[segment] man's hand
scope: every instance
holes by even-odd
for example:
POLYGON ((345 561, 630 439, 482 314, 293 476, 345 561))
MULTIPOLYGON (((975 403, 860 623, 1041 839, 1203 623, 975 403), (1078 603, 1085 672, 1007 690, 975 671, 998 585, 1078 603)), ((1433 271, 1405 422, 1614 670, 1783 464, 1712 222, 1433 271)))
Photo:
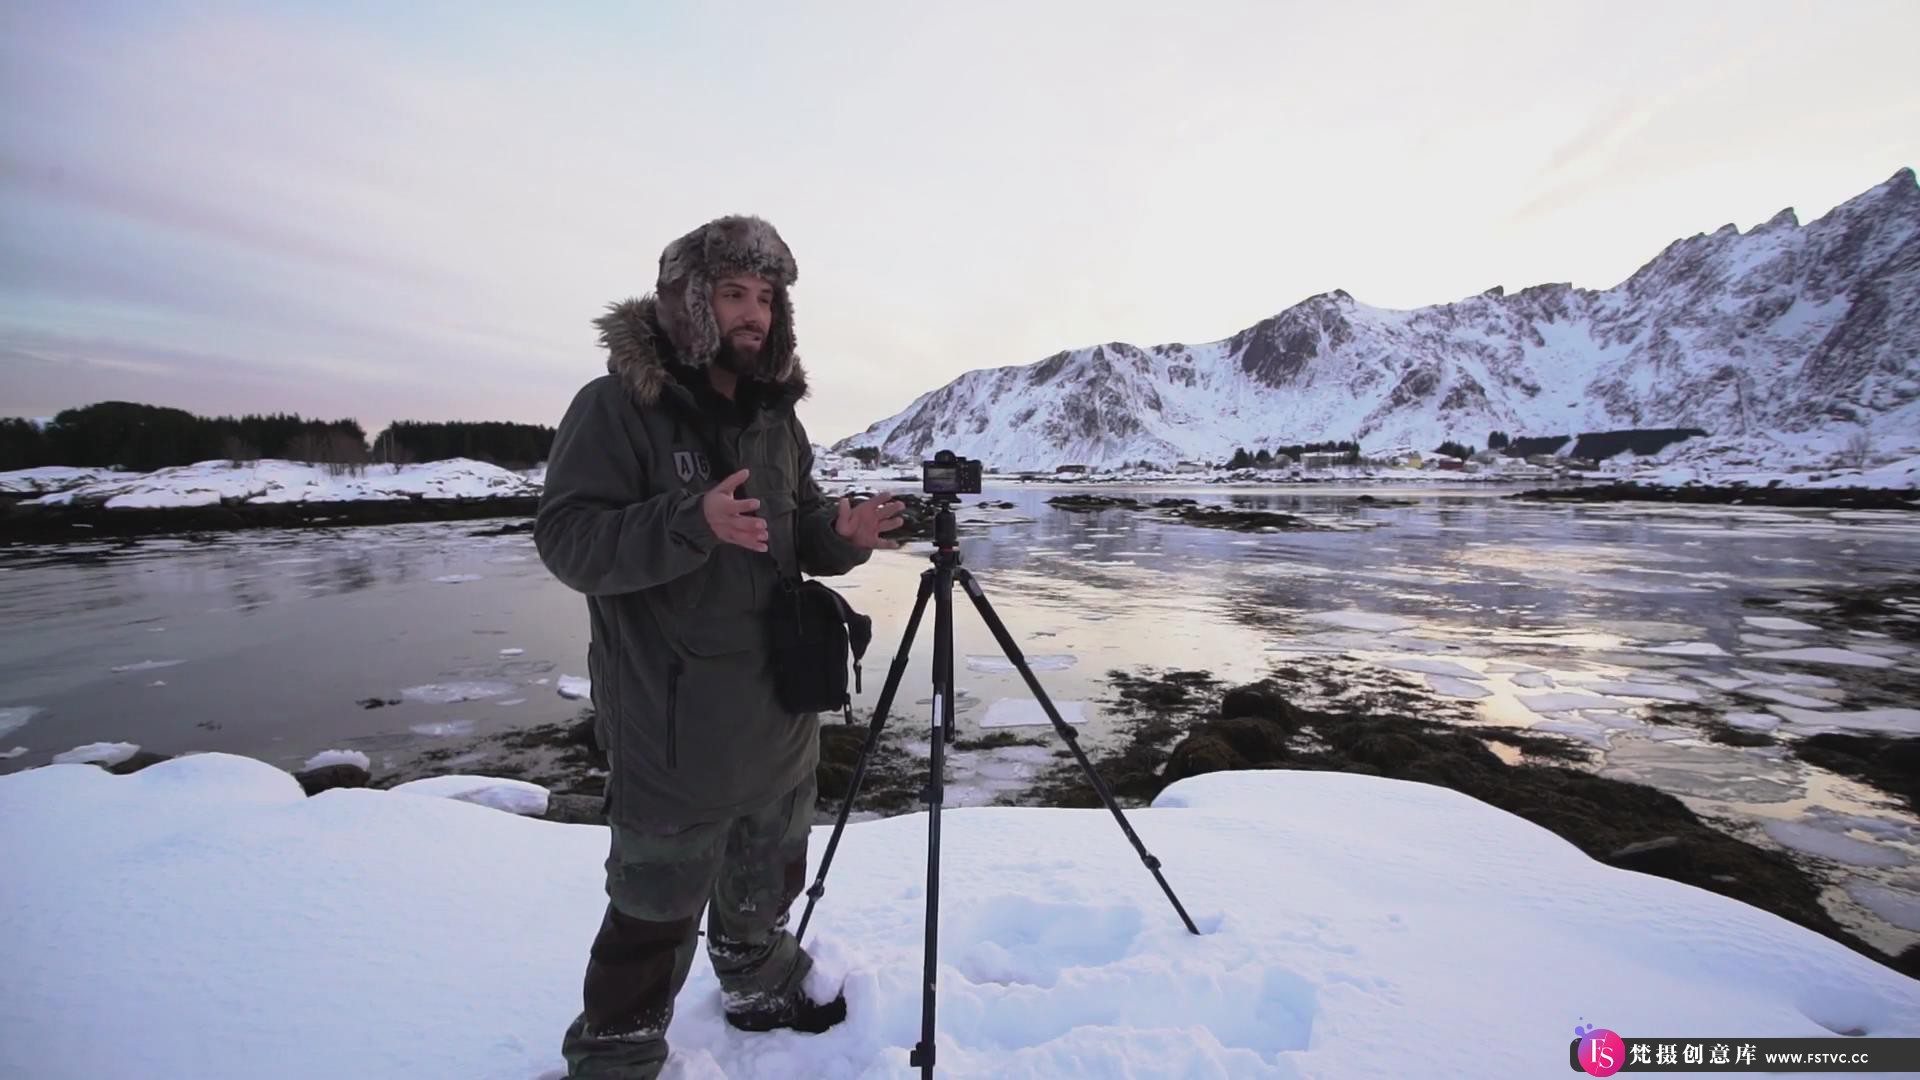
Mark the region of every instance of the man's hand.
POLYGON ((853 505, 846 496, 839 499, 834 527, 837 534, 856 546, 871 549, 897 549, 901 544, 881 535, 902 526, 904 505, 901 501, 892 501, 888 494, 853 505))
POLYGON ((768 552, 768 523, 752 513, 761 506, 758 499, 734 499, 734 493, 749 475, 749 470, 743 469, 724 479, 702 497, 701 504, 705 519, 720 542, 733 544, 758 552, 768 552))

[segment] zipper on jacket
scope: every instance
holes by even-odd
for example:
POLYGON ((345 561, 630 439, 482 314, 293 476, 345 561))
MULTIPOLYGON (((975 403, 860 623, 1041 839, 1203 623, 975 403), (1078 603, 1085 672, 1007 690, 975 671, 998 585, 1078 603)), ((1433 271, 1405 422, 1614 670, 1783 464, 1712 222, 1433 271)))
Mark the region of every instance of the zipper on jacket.
POLYGON ((667 693, 667 768, 677 769, 677 703, 678 685, 683 669, 683 662, 676 658, 670 663, 667 693))

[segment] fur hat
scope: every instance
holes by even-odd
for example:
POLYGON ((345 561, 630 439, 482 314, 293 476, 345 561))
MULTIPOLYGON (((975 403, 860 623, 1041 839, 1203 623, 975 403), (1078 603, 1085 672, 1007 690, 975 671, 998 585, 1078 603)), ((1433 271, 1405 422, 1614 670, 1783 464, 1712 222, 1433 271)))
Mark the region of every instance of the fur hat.
POLYGON ((655 324, 663 331, 677 363, 702 370, 717 356, 722 342, 711 304, 711 286, 729 276, 748 274, 763 278, 773 285, 772 319, 761 349, 762 366, 756 377, 789 401, 806 395, 806 379, 796 351, 790 288, 797 279, 797 265, 791 252, 772 225, 756 216, 733 215, 712 220, 671 242, 660 256, 655 295, 614 304, 596 322, 602 344, 609 349, 608 370, 623 377, 643 404, 655 401, 668 374, 653 337, 655 324))
POLYGON ((790 288, 797 279, 797 265, 790 250, 771 224, 753 216, 726 216, 707 223, 671 242, 661 254, 656 288, 661 322, 682 361, 701 368, 716 356, 722 343, 711 307, 711 286, 729 276, 744 274, 762 277, 774 286, 772 318, 762 349, 764 378, 774 382, 784 381, 795 350, 790 288))

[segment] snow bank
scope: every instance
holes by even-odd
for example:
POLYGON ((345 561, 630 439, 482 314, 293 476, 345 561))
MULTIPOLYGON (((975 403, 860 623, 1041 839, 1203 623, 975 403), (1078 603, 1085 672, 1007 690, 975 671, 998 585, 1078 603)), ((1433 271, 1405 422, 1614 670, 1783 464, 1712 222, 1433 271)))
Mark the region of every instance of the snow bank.
POLYGON ((371 770, 371 762, 368 754, 355 750, 327 750, 314 755, 304 763, 303 769, 309 771, 336 765, 347 765, 354 766, 362 770, 371 770))
POLYGON ((87 484, 109 480, 121 480, 139 477, 138 473, 91 467, 45 466, 34 468, 0 472, 0 494, 18 496, 51 494, 87 484))
POLYGON ((226 461, 210 461, 142 474, 110 473, 32 501, 54 503, 102 501, 110 509, 216 505, 226 501, 270 503, 394 500, 410 498, 465 499, 539 495, 542 486, 523 474, 464 458, 416 465, 367 465, 361 475, 331 476, 326 467, 270 459, 234 466, 226 461))
POLYGON ((516 814, 539 816, 546 812, 549 800, 549 789, 530 783, 511 779, 461 775, 450 775, 421 779, 391 787, 391 792, 415 795, 434 796, 472 803, 516 814))
MULTIPOLYGON (((1332 772, 1219 773, 1180 782, 1130 819, 1205 933, 1190 936, 1105 810, 955 809, 944 815, 938 1033, 943 1077, 1119 1076, 1534 1077, 1565 1074, 1572 1027, 1582 1018, 1623 1033, 1822 1037, 1855 1027, 1875 1036, 1920 1036, 1920 984, 1781 918, 1695 888, 1598 864, 1545 830, 1440 787, 1332 772)), ((559 1073, 558 1036, 578 1008, 581 971, 603 909, 604 828, 546 823, 449 800, 351 788, 304 799, 291 775, 252 760, 210 753, 171 760, 124 778, 87 766, 53 766, 0 777, 0 853, 9 930, 0 939, 9 1003, 0 1013, 0 1074, 51 1077, 144 1076, 529 1080, 559 1073)), ((904 1076, 919 1028, 925 817, 909 815, 850 824, 809 935, 823 985, 844 981, 850 1020, 822 1036, 738 1034, 722 1023, 712 968, 698 956, 670 1033, 679 1075, 904 1076)), ((815 867, 829 829, 815 829, 815 867)))

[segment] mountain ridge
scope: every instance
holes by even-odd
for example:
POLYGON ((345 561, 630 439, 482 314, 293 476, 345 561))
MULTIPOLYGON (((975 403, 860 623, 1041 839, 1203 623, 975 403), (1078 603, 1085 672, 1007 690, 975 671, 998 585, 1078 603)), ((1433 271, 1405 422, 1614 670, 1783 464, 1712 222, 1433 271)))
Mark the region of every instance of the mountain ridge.
POLYGON ((1674 240, 1622 282, 1601 291, 1553 281, 1510 291, 1500 285, 1450 302, 1411 309, 1377 308, 1338 288, 1321 292, 1216 342, 1145 346, 1113 341, 1060 351, 1032 363, 974 370, 920 396, 900 412, 832 445, 836 452, 876 446, 888 457, 909 460, 946 447, 1006 470, 1223 460, 1236 449, 1353 438, 1369 451, 1399 446, 1429 449, 1448 438, 1478 447, 1494 429, 1519 437, 1637 428, 1701 428, 1717 436, 1758 437, 1811 447, 1834 446, 1861 429, 1881 445, 1920 445, 1920 191, 1910 167, 1803 226, 1791 206, 1744 233, 1734 224, 1674 240))

